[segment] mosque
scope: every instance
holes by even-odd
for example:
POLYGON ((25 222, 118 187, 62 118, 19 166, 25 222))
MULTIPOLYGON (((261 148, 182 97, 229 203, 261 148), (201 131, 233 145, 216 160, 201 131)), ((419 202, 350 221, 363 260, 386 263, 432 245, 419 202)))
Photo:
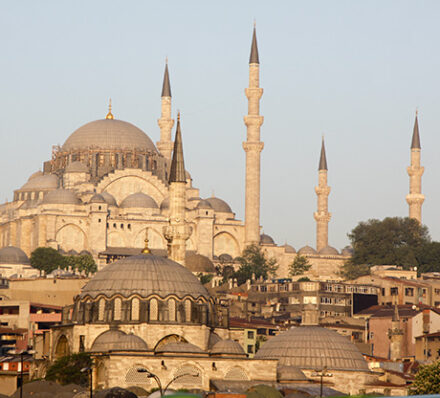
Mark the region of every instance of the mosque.
MULTIPOLYGON (((161 114, 158 120, 160 138, 156 145, 142 130, 128 122, 115 119, 110 105, 106 118, 87 123, 72 133, 61 146, 54 147, 51 160, 44 162, 42 171, 35 172, 22 187, 14 191, 13 201, 0 205, 0 248, 9 247, 9 251, 16 250, 17 258, 28 256, 38 247, 51 247, 64 253, 91 253, 101 268, 116 259, 140 252, 147 233, 151 249, 157 254, 165 255, 171 244, 167 232, 172 204, 170 200, 171 192, 169 181, 173 148, 171 133, 174 123, 171 114, 172 100, 169 70, 166 64, 161 97, 161 114)), ((233 262, 249 244, 259 244, 270 257, 274 257, 279 265, 277 277, 288 277, 288 266, 298 254, 306 255, 312 265, 309 276, 337 280, 339 267, 352 255, 350 249, 338 250, 328 245, 328 226, 331 216, 327 206, 330 188, 327 184, 327 161, 323 140, 319 162, 317 194, 317 211, 313 214, 316 221, 316 249, 308 245, 296 251, 291 245, 277 245, 269 235, 261 234, 260 215, 260 155, 264 145, 260 138, 260 129, 263 122, 259 107, 263 92, 259 80, 260 65, 256 35, 254 29, 249 64, 249 87, 244 90, 248 101, 248 114, 243 118, 248 131, 243 146, 246 158, 245 181, 245 221, 238 220, 227 202, 217 197, 201 198, 198 189, 194 187, 189 172, 184 170, 182 194, 185 202, 173 223, 181 225, 179 235, 187 253, 173 259, 197 272, 211 272, 214 264, 233 262)), ((410 207, 410 216, 421 220, 421 208, 424 198, 421 192, 420 142, 416 117, 411 154, 411 166, 407 169, 411 179, 410 194, 406 197, 410 207)), ((0 265, 10 260, 3 260, 0 249, 0 265)))

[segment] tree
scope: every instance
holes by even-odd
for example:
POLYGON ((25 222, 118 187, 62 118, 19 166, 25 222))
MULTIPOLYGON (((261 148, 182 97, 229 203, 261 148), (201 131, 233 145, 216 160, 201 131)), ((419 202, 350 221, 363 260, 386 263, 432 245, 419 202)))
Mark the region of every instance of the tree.
POLYGON ((64 258, 59 252, 52 248, 44 247, 40 247, 31 252, 30 262, 33 267, 42 271, 49 273, 58 268, 64 266, 64 258))
POLYGON ((343 264, 339 273, 342 278, 346 280, 353 280, 361 276, 369 275, 370 273, 370 267, 369 265, 361 264, 360 265, 351 263, 350 260, 343 264))
POLYGON ((418 273, 433 272, 440 272, 440 242, 429 242, 421 246, 416 255, 417 260, 418 264, 418 273))
POLYGON ((352 265, 397 265, 406 268, 411 266, 418 265, 417 255, 423 246, 430 243, 429 233, 427 227, 421 225, 416 219, 393 217, 395 218, 386 218, 382 221, 374 219, 365 222, 361 222, 348 234, 353 248, 353 255, 349 262, 352 265))
POLYGON ((266 254, 256 245, 250 245, 244 249, 242 256, 238 257, 237 260, 240 265, 238 270, 232 276, 237 279, 239 286, 247 281, 245 280, 251 279, 253 275, 257 278, 262 277, 266 279, 269 275, 275 275, 278 266, 274 258, 266 259, 266 254))
POLYGON ((432 364, 421 366, 415 376, 415 379, 409 392, 410 395, 417 395, 436 394, 440 394, 440 360, 432 364))
POLYGON ((70 384, 76 384, 84 386, 88 385, 88 379, 89 377, 88 372, 81 372, 81 369, 92 366, 92 360, 89 354, 85 353, 75 353, 75 354, 64 356, 56 360, 48 369, 46 375, 46 380, 56 381, 63 385, 70 384))
POLYGON ((66 268, 69 266, 79 271, 85 271, 87 274, 97 272, 97 266, 92 256, 87 254, 86 255, 68 256, 64 256, 64 263, 62 268, 66 268))
POLYGON ((306 257, 302 255, 298 254, 293 261, 289 266, 289 276, 295 276, 302 275, 310 269, 312 265, 311 265, 306 257))
POLYGON ((213 279, 214 275, 215 274, 204 274, 200 273, 199 272, 198 277, 200 281, 203 285, 210 282, 213 279))

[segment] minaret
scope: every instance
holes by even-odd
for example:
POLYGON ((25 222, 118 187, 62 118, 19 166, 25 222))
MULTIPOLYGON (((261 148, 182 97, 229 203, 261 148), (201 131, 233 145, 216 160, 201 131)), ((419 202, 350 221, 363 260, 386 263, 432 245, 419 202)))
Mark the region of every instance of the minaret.
POLYGON ((400 326, 400 318, 397 303, 396 303, 394 308, 394 312, 392 318, 391 327, 388 332, 388 336, 390 340, 390 360, 395 361, 402 358, 402 349, 403 331, 400 326))
POLYGON ((328 197, 331 189, 327 184, 327 175, 328 171, 324 140, 323 136, 322 142, 320 158, 318 170, 319 174, 318 181, 318 186, 315 187, 315 191, 317 195, 317 212, 314 213, 314 217, 316 221, 316 237, 317 241, 316 245, 318 253, 322 249, 328 246, 328 224, 331 218, 331 213, 328 212, 328 197))
POLYGON ((171 159, 171 154, 173 147, 173 143, 171 139, 171 131, 175 121, 171 117, 171 92, 168 68, 168 62, 166 62, 162 91, 161 100, 161 118, 157 120, 160 128, 160 141, 157 142, 157 147, 162 155, 169 160, 171 159))
POLYGON ((410 189, 409 193, 406 197, 406 200, 409 206, 409 217, 417 220, 422 223, 421 208, 425 198, 421 191, 421 178, 424 172, 424 167, 420 167, 421 149, 419 131, 417 110, 416 114, 413 132, 411 148, 411 165, 406 169, 410 178, 410 189))
POLYGON ((245 89, 245 93, 248 99, 248 115, 244 117, 244 121, 247 127, 247 139, 243 144, 243 148, 246 153, 246 176, 245 199, 245 245, 259 244, 260 238, 260 154, 265 144, 260 141, 260 127, 263 122, 263 117, 259 115, 259 102, 264 90, 259 87, 259 60, 256 35, 256 30, 254 26, 251 50, 249 64, 249 87, 245 89))
POLYGON ((185 219, 186 214, 185 210, 186 202, 186 179, 184 163, 182 139, 180 125, 180 114, 178 114, 178 118, 174 146, 173 155, 171 163, 169 180, 170 210, 169 225, 164 228, 164 235, 168 243, 168 257, 173 260, 185 266, 186 241, 191 234, 192 229, 187 223, 185 219))

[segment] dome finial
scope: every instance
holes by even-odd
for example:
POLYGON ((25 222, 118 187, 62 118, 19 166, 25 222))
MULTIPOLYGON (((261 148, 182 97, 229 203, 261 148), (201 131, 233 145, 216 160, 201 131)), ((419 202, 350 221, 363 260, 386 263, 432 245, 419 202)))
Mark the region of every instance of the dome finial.
POLYGON ((142 254, 150 254, 151 252, 148 246, 149 239, 148 238, 148 233, 149 229, 147 226, 146 230, 146 234, 144 242, 145 242, 145 246, 143 250, 142 249, 142 254))
POLYGON ((109 102, 109 111, 107 115, 106 114, 106 119, 109 119, 113 120, 114 118, 114 117, 111 111, 112 111, 112 102, 110 97, 109 102))

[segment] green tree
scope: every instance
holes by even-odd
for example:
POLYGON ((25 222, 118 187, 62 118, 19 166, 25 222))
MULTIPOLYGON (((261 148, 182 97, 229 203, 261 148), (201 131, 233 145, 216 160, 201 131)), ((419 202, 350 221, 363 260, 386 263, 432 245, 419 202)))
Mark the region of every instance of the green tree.
POLYGON ((58 268, 64 266, 64 258, 59 252, 52 248, 44 247, 40 247, 31 252, 30 262, 33 267, 42 271, 49 273, 58 268))
POLYGON ((361 276, 369 275, 370 273, 370 267, 369 265, 361 264, 360 265, 351 263, 352 262, 348 261, 343 264, 339 273, 342 278, 346 280, 353 280, 361 276))
POLYGON ((85 271, 87 274, 97 272, 97 266, 92 256, 87 254, 85 255, 81 255, 65 256, 64 259, 63 268, 67 268, 69 266, 79 271, 85 271))
POLYGON ((416 256, 418 263, 418 273, 433 272, 440 272, 440 242, 430 242, 422 245, 418 251, 416 256))
POLYGON ((311 268, 311 265, 306 257, 302 255, 298 254, 293 261, 289 266, 289 276, 295 276, 302 275, 306 272, 311 268))
POLYGON ((275 259, 273 258, 268 259, 263 251, 256 245, 250 245, 244 249, 242 256, 238 257, 237 260, 240 265, 238 270, 232 276, 237 279, 239 285, 246 282, 246 280, 251 279, 253 275, 257 278, 262 277, 266 279, 269 275, 274 276, 278 267, 275 259))
POLYGON ((70 384, 76 384, 84 386, 88 385, 89 377, 88 373, 81 372, 81 368, 92 366, 92 360, 89 354, 85 353, 75 353, 75 354, 64 356, 56 360, 48 369, 46 375, 46 380, 55 381, 63 385, 70 384))
POLYGON ((205 274, 199 273, 198 276, 199 279, 202 284, 205 284, 210 282, 214 276, 214 274, 205 274))
POLYGON ((432 364, 421 366, 415 376, 415 379, 409 392, 410 395, 417 395, 436 394, 440 394, 440 360, 432 364))

